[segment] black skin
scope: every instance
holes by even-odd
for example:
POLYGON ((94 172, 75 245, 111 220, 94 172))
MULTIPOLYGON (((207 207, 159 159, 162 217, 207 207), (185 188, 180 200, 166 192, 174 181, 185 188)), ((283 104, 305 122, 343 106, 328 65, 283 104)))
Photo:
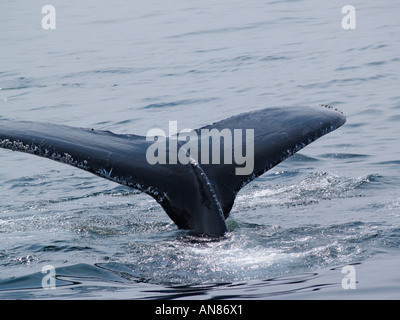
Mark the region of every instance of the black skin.
MULTIPOLYGON (((289 107, 269 108, 237 115, 194 131, 200 136, 200 129, 231 129, 254 130, 254 169, 250 174, 237 175, 235 169, 239 166, 234 163, 230 164, 202 164, 197 160, 201 158, 200 151, 197 159, 192 158, 188 164, 149 164, 146 158, 146 151, 154 141, 147 141, 145 136, 115 134, 111 132, 92 129, 76 128, 63 125, 20 121, 0 120, 0 147, 36 155, 74 166, 102 177, 139 190, 152 196, 163 208, 180 229, 187 229, 202 234, 219 237, 224 235, 227 231, 225 220, 229 215, 238 191, 248 183, 320 137, 340 127, 347 121, 342 112, 325 105, 317 107, 289 107)), ((179 142, 178 147, 182 146, 184 142, 179 142)), ((169 142, 167 137, 167 155, 169 142)), ((221 141, 220 150, 224 147, 221 141)))

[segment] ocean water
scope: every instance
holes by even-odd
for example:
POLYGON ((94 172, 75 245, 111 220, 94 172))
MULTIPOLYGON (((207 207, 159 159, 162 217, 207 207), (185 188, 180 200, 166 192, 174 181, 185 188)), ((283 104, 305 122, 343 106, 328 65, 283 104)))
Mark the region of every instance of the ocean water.
POLYGON ((179 128, 197 128, 242 112, 277 106, 330 104, 346 113, 347 122, 343 127, 313 143, 241 190, 227 222, 229 231, 223 239, 201 238, 176 228, 158 204, 149 196, 74 168, 45 159, 0 149, 0 299, 341 299, 400 299, 400 90, 400 29, 398 0, 352 1, 356 14, 356 29, 342 29, 342 7, 349 4, 345 1, 325 2, 312 0, 272 1, 112 1, 82 2, 51 0, 56 12, 56 30, 42 28, 42 1, 19 2, 0 0, 0 119, 40 121, 144 135, 151 128, 168 128, 168 121, 178 121, 179 128), (52 266, 57 278, 54 290, 44 290, 44 266, 52 266), (346 287, 348 266, 353 268, 354 289, 346 287))

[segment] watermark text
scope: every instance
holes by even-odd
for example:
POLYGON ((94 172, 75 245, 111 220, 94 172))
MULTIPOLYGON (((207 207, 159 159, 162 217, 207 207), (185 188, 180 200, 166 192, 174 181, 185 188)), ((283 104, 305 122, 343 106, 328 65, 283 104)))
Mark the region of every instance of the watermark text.
POLYGON ((42 269, 42 273, 45 274, 45 275, 42 280, 41 284, 43 289, 55 289, 56 287, 56 273, 55 268, 51 265, 44 265, 42 269))
POLYGON ((42 7, 42 14, 45 14, 41 21, 41 25, 44 30, 47 30, 52 29, 52 30, 56 29, 56 10, 54 6, 50 5, 46 5, 42 7))
POLYGON ((341 24, 343 29, 345 30, 354 29, 352 30, 356 29, 356 11, 355 7, 350 5, 347 5, 342 7, 342 14, 346 14, 345 15, 342 19, 341 24))
POLYGON ((161 129, 156 128, 149 130, 146 136, 146 141, 155 141, 148 148, 146 152, 146 158, 148 163, 152 165, 159 164, 188 164, 191 158, 195 159, 200 165, 217 164, 236 164, 235 175, 248 175, 252 173, 254 169, 254 129, 226 129, 219 130, 215 128, 209 129, 192 130, 190 129, 177 130, 177 121, 169 121, 169 133, 168 135, 161 129))
POLYGON ((352 289, 356 289, 356 272, 355 267, 350 265, 345 265, 347 266, 342 267, 341 273, 346 275, 342 278, 342 282, 341 283, 344 290, 352 289))

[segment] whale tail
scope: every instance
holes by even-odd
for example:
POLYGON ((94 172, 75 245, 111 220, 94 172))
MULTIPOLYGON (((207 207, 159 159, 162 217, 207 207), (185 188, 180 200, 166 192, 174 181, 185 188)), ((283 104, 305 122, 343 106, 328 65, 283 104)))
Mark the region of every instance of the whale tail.
POLYGON ((342 113, 328 106, 323 105, 318 107, 303 107, 269 108, 237 115, 193 131, 188 141, 172 137, 153 139, 131 134, 115 134, 111 132, 91 129, 77 128, 61 125, 21 121, 0 120, 0 147, 32 154, 74 166, 115 182, 137 189, 152 196, 162 207, 179 228, 215 236, 221 236, 227 231, 225 221, 229 214, 238 191, 248 183, 320 137, 334 130, 344 124, 346 120, 342 113), (224 158, 216 157, 216 151, 220 151, 224 158), (219 139, 213 140, 213 133, 219 134, 219 139), (243 149, 246 149, 246 157, 243 157, 243 149), (204 138, 203 133, 209 133, 204 138))

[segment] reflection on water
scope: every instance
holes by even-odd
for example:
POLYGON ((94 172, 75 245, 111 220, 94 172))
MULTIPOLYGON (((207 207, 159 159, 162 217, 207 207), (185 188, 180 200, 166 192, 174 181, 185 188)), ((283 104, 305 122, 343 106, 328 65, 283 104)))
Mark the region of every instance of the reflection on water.
POLYGON ((56 288, 52 290, 45 290, 42 286, 42 281, 45 274, 40 272, 25 276, 0 281, 0 298, 11 298, 15 295, 22 298, 80 298, 84 297, 89 298, 95 297, 101 292, 105 294, 105 298, 115 296, 120 298, 169 299, 174 299, 194 297, 202 299, 259 299, 297 293, 315 291, 331 286, 338 286, 338 283, 326 282, 321 282, 321 276, 317 273, 306 273, 272 278, 261 281, 257 281, 230 283, 221 283, 201 285, 181 285, 169 286, 151 285, 134 278, 132 274, 127 273, 124 265, 114 265, 102 264, 92 265, 81 264, 72 266, 56 268, 56 288))
POLYGON ((321 269, 317 272, 306 272, 269 278, 262 280, 245 281, 232 283, 214 283, 194 285, 176 285, 166 286, 150 284, 135 278, 128 270, 127 266, 116 264, 97 264, 93 265, 81 264, 56 268, 56 289, 43 289, 42 280, 45 274, 38 272, 28 275, 0 281, 0 298, 37 299, 91 299, 95 298, 112 299, 144 299, 148 300, 193 299, 234 300, 257 299, 370 299, 375 291, 379 293, 381 299, 398 299, 399 278, 393 278, 398 272, 400 265, 400 259, 384 255, 368 263, 355 263, 351 264, 355 271, 355 289, 350 289, 342 284, 346 275, 343 271, 343 266, 321 269), (370 275, 374 274, 373 280, 370 275))

